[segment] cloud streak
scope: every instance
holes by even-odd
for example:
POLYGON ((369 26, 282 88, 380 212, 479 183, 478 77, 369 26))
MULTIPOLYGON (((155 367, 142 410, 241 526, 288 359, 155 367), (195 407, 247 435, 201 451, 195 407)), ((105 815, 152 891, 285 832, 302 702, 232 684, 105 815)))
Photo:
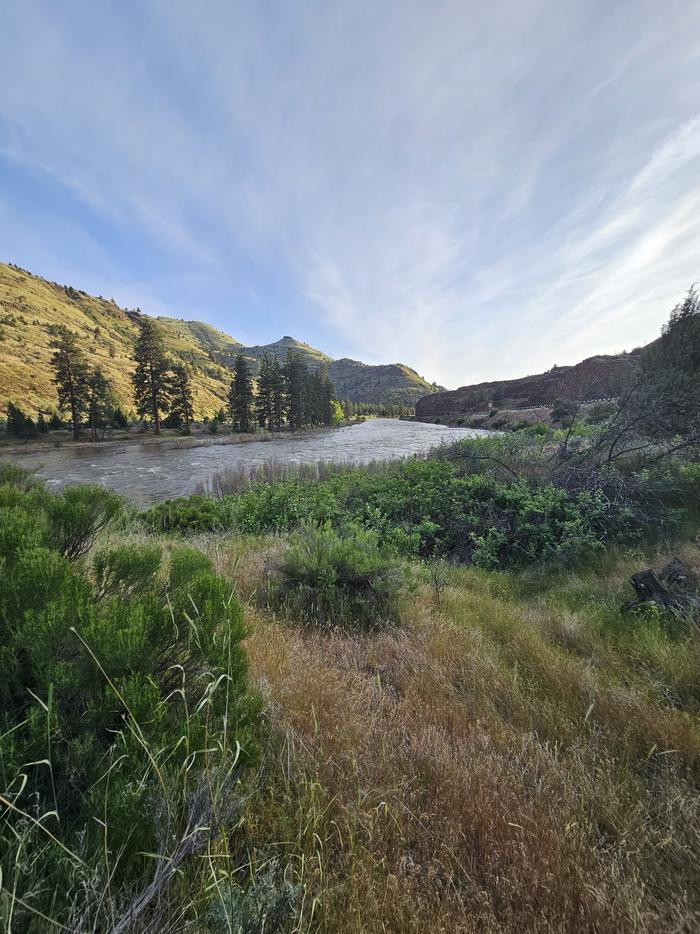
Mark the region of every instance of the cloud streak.
POLYGON ((172 2, 63 4, 29 0, 7 7, 0 43, 0 191, 6 196, 0 245, 4 257, 48 274, 106 292, 121 280, 123 300, 211 321, 242 339, 266 339, 292 332, 332 353, 381 362, 401 359, 446 385, 510 376, 645 342, 656 334, 670 307, 697 276, 700 239, 700 88, 697 83, 699 10, 683 3, 670 16, 655 4, 563 4, 542 0, 485 5, 461 0, 339 3, 172 2), (43 179, 35 193, 16 184, 22 172, 43 179), (48 244, 37 216, 66 233, 48 244), (54 208, 44 186, 57 191, 54 208))

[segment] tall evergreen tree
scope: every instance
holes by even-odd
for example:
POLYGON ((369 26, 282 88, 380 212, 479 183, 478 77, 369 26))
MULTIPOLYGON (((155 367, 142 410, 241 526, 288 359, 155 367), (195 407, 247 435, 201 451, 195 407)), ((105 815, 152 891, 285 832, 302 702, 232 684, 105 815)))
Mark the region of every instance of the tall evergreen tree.
POLYGON ((106 426, 114 405, 114 396, 111 384, 99 366, 90 372, 88 379, 87 416, 93 442, 97 439, 97 430, 106 426))
POLYGON ((170 382, 170 411, 184 424, 186 436, 191 434, 191 424, 194 419, 192 383, 189 370, 183 363, 175 363, 172 367, 172 372, 170 382))
POLYGON ((303 386, 302 421, 303 426, 319 424, 321 420, 320 415, 320 406, 321 384, 319 371, 311 372, 307 371, 305 375, 303 386))
POLYGON ((256 407, 256 414, 260 427, 272 430, 274 422, 273 401, 274 392, 273 361, 269 354, 265 352, 261 361, 257 384, 256 407))
POLYGON ((332 422, 334 409, 332 404, 335 397, 335 389, 330 377, 326 364, 322 364, 318 372, 318 393, 317 414, 319 423, 329 427, 332 422))
POLYGON ((290 429, 295 430, 303 427, 308 410, 307 399, 308 368, 303 358, 300 354, 290 350, 287 354, 284 367, 284 376, 286 399, 286 405, 290 429))
POLYGON ((9 435, 28 437, 36 434, 36 426, 33 420, 17 406, 8 401, 7 406, 7 411, 6 430, 9 435))
POLYGON ((229 391, 229 412, 234 431, 239 432, 247 432, 251 430, 253 418, 253 406, 254 400, 252 380, 247 360, 240 353, 236 358, 234 366, 234 372, 229 391))
POLYGON ((679 305, 674 308, 660 338, 647 346, 640 356, 641 386, 636 395, 636 403, 647 433, 656 436, 700 436, 700 296, 693 286, 679 305))
POLYGON ((285 383, 283 369, 278 359, 275 357, 272 361, 270 369, 270 377, 272 408, 272 430, 280 431, 284 420, 286 416, 286 406, 285 383))
POLYGON ((135 407, 138 415, 143 418, 150 418, 153 423, 155 434, 161 434, 161 412, 167 410, 169 398, 168 362, 160 329, 156 321, 143 315, 139 322, 139 332, 134 351, 136 366, 132 379, 135 407))
POLYGON ((53 351, 51 362, 54 373, 53 380, 57 388, 58 406, 61 411, 69 411, 74 439, 79 439, 81 420, 88 407, 90 370, 85 356, 79 346, 77 336, 65 327, 59 327, 51 343, 53 351))

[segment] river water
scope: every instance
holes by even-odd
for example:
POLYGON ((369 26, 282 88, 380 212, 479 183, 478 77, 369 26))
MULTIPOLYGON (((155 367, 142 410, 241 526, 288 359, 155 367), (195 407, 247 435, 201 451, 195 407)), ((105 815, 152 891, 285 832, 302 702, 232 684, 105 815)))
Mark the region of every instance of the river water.
POLYGON ((271 440, 230 443, 217 439, 206 445, 182 447, 180 443, 116 443, 71 448, 69 444, 45 451, 0 456, 37 471, 51 486, 80 483, 96 483, 112 488, 137 503, 142 504, 192 493, 196 488, 209 483, 214 475, 229 468, 252 468, 271 462, 286 464, 325 462, 344 462, 365 463, 376 460, 387 460, 424 454, 432 448, 459 438, 489 434, 483 431, 392 419, 372 419, 360 424, 323 432, 296 436, 285 433, 271 440))

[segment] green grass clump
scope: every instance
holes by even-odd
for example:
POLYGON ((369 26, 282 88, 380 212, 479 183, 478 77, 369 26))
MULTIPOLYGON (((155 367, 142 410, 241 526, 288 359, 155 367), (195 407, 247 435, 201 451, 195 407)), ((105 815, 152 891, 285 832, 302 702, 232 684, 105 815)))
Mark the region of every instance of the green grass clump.
POLYGON ((306 528, 292 537, 290 547, 278 561, 267 592, 267 600, 276 609, 293 618, 326 628, 359 629, 367 630, 398 622, 404 580, 395 562, 381 551, 375 534, 360 529, 342 537, 327 526, 320 528, 306 528))

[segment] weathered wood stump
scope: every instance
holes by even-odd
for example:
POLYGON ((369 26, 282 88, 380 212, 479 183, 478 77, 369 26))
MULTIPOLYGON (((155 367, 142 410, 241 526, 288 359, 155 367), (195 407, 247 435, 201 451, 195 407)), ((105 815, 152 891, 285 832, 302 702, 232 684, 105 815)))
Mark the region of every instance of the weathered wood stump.
POLYGON ((671 607, 674 601, 672 596, 665 586, 660 582, 656 575, 651 569, 647 569, 631 576, 630 581, 637 595, 637 605, 646 602, 654 602, 662 608, 667 609, 671 607))
POLYGON ((679 615, 688 615, 693 616, 700 612, 700 596, 691 589, 695 577, 678 559, 674 559, 669 565, 660 572, 658 577, 653 570, 647 569, 631 576, 630 582, 636 593, 638 599, 626 603, 622 609, 633 610, 651 604, 664 611, 679 615))

